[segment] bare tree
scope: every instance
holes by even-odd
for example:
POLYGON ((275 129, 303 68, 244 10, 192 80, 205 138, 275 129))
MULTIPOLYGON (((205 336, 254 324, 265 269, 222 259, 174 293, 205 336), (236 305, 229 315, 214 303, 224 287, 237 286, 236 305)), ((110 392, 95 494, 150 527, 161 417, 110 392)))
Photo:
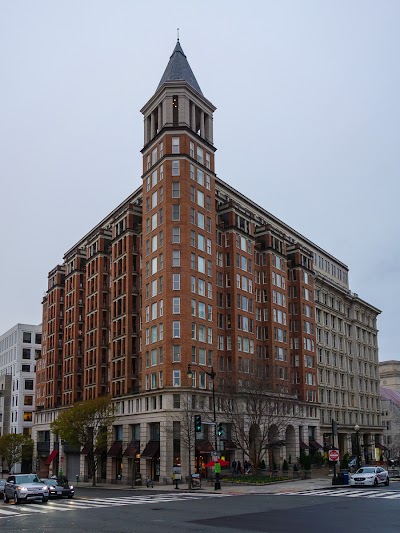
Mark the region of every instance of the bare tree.
POLYGON ((180 448, 181 455, 185 450, 187 458, 188 484, 188 489, 192 488, 192 460, 195 456, 195 443, 196 439, 194 421, 194 417, 195 413, 192 407, 192 395, 187 391, 181 393, 179 396, 180 407, 170 413, 167 417, 167 434, 175 439, 179 437, 181 450, 180 448), (179 435, 177 435, 176 425, 174 429, 174 423, 179 422, 179 435))
POLYGON ((270 449, 271 450, 272 460, 275 464, 274 449, 284 446, 285 442, 282 437, 288 425, 298 413, 298 407, 295 397, 271 391, 262 380, 253 380, 236 384, 225 385, 221 398, 221 403, 226 420, 230 427, 230 437, 233 443, 247 455, 255 471, 270 449))

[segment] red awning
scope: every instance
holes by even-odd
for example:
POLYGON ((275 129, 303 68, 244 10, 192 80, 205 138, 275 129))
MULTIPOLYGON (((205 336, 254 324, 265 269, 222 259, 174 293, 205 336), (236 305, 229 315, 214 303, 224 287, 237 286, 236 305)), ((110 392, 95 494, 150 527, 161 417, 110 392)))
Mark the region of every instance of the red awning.
POLYGON ((309 448, 309 446, 305 443, 302 441, 300 441, 300 449, 304 450, 308 450, 309 448))
POLYGON ((210 453, 214 451, 214 448, 211 443, 207 440, 196 440, 196 448, 197 452, 202 453, 210 453))
POLYGON ((46 465, 50 465, 54 459, 57 455, 58 454, 58 450, 53 450, 49 456, 47 458, 45 462, 46 465))
POLYGON ((108 452, 108 456, 113 457, 115 457, 121 454, 122 452, 122 441, 118 440, 117 440, 115 441, 114 441, 111 447, 108 452))
POLYGON ((140 442, 138 441, 131 441, 128 445, 126 449, 123 454, 124 457, 135 458, 136 456, 140 451, 140 442))
POLYGON ((233 451, 237 449, 237 447, 235 443, 231 441, 227 440, 223 441, 222 440, 223 445, 223 449, 227 451, 233 451))
POLYGON ((154 441, 150 440, 147 444, 141 455, 141 457, 149 459, 153 459, 159 452, 160 446, 160 442, 158 441, 154 441))
POLYGON ((314 440, 310 440, 309 442, 310 446, 314 448, 315 449, 323 449, 323 446, 316 441, 314 440))

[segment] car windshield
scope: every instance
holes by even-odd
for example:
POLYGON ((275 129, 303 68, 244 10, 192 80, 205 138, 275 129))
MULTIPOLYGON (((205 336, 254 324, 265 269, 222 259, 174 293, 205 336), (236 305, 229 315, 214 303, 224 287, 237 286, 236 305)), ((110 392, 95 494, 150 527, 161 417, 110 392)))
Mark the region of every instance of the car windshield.
POLYGON ((46 485, 51 486, 56 486, 58 484, 57 481, 58 480, 50 479, 42 479, 42 480, 46 485))
POLYGON ((371 467, 362 467, 364 468, 360 468, 357 472, 359 474, 364 473, 375 473, 375 468, 371 467))
POLYGON ((42 481, 34 474, 30 474, 32 475, 19 475, 15 476, 16 482, 17 483, 38 483, 42 481))

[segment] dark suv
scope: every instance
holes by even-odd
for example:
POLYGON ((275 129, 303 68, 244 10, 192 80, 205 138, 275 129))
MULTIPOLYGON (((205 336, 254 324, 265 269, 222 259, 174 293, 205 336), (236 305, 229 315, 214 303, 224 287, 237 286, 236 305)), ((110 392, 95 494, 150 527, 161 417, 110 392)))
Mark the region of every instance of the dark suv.
POLYGON ((8 477, 4 487, 4 500, 7 504, 11 498, 16 504, 32 500, 40 500, 44 503, 47 503, 49 498, 49 492, 48 488, 40 479, 36 474, 15 474, 8 477))

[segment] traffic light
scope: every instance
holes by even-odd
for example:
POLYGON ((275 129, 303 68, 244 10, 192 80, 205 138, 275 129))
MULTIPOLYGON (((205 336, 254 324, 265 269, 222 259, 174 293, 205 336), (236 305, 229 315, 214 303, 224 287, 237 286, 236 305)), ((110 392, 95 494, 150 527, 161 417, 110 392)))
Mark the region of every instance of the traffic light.
POLYGON ((199 415, 195 415, 195 432, 201 432, 202 430, 201 416, 199 415))
POLYGON ((224 432, 223 428, 223 424, 221 423, 219 423, 217 429, 217 433, 220 438, 222 436, 224 432))

